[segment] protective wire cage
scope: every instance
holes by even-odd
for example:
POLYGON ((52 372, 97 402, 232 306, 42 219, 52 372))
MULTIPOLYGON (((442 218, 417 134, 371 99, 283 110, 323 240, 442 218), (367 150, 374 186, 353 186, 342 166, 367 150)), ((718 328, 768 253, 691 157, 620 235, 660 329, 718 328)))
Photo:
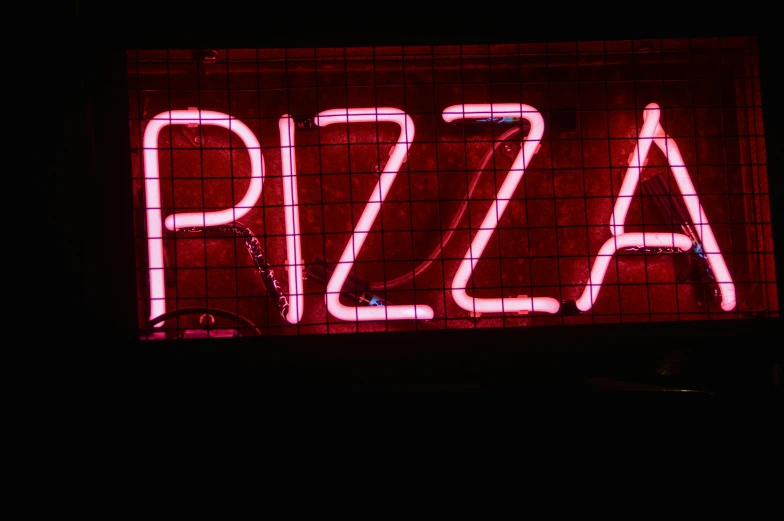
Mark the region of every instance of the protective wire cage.
POLYGON ((127 53, 140 338, 154 339, 568 325, 592 323, 729 319, 778 316, 778 310, 756 42, 752 37, 491 45, 131 51, 127 53))

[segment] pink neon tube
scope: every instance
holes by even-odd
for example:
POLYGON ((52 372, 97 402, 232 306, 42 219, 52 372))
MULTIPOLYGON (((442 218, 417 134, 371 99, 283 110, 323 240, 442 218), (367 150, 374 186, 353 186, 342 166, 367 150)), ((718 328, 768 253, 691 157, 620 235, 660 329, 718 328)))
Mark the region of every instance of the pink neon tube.
POLYGON ((651 145, 653 141, 653 136, 659 120, 659 109, 657 104, 649 104, 643 112, 644 123, 637 142, 630 158, 629 164, 611 217, 611 232, 614 236, 624 234, 624 224, 635 190, 638 185, 642 168, 646 164, 651 145))
POLYGON ((337 123, 363 123, 390 122, 398 124, 401 129, 399 138, 359 220, 351 239, 345 249, 335 270, 327 285, 326 305, 330 313, 338 319, 349 321, 432 319, 434 315, 433 309, 425 305, 401 305, 358 307, 345 306, 340 301, 340 292, 374 222, 413 141, 415 132, 413 120, 401 110, 393 108, 373 108, 334 109, 322 112, 314 119, 315 124, 322 127, 337 123))
POLYGON ((682 234, 652 233, 623 233, 609 239, 602 245, 592 268, 589 282, 580 297, 576 302, 577 308, 582 311, 588 311, 596 302, 611 259, 617 250, 630 247, 665 247, 678 248, 685 251, 692 247, 692 242, 690 238, 682 234))
MULTIPOLYGON (((159 171, 158 142, 160 132, 166 126, 174 124, 182 125, 191 124, 213 125, 228 129, 239 135, 249 152, 251 163, 251 177, 248 189, 242 200, 233 208, 218 211, 174 214, 167 217, 165 223, 167 229, 172 230, 176 228, 213 226, 230 223, 243 216, 255 205, 262 191, 264 164, 259 143, 252 131, 240 121, 220 112, 192 110, 181 110, 160 113, 149 122, 145 130, 143 139, 147 229, 149 260, 150 295, 151 305, 150 320, 166 312, 165 294, 159 171)), ((164 323, 159 323, 155 327, 161 327, 164 323)))
POLYGON ((283 115, 279 121, 279 130, 281 142, 282 179, 284 191, 285 222, 287 246, 289 291, 290 307, 285 319, 292 324, 296 324, 301 320, 304 309, 304 297, 302 277, 302 256, 297 187, 295 149, 295 128, 292 118, 288 115, 283 115))
POLYGON ((721 306, 723 310, 730 311, 736 307, 735 288, 730 274, 692 182, 679 149, 674 140, 667 136, 660 122, 660 108, 656 103, 647 104, 644 114, 644 123, 630 165, 618 196, 611 221, 611 231, 615 236, 623 234, 625 220, 632 197, 639 181, 640 173, 640 163, 645 164, 652 141, 658 146, 666 157, 688 210, 691 219, 702 242, 709 263, 720 289, 722 298, 721 306))
POLYGON ((467 295, 466 286, 513 194, 538 148, 544 131, 544 122, 540 113, 531 106, 518 104, 471 104, 450 106, 441 114, 445 122, 451 122, 457 119, 479 119, 500 116, 516 116, 527 120, 531 124, 531 128, 496 197, 463 259, 452 282, 452 294, 455 301, 462 309, 477 313, 510 313, 524 311, 556 313, 561 309, 558 300, 547 297, 487 298, 474 298, 467 295))

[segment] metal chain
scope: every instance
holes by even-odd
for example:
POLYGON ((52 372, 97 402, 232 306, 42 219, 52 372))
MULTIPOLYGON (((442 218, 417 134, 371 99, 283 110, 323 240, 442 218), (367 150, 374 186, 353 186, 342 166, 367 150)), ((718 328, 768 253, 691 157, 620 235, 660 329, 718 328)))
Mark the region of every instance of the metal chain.
POLYGON ((187 232, 215 231, 220 232, 231 232, 242 238, 250 255, 252 258, 267 289, 269 296, 273 298, 281 316, 285 319, 289 308, 289 303, 281 288, 272 268, 266 260, 260 243, 250 229, 237 221, 235 224, 201 227, 195 227, 179 228, 178 231, 187 232))

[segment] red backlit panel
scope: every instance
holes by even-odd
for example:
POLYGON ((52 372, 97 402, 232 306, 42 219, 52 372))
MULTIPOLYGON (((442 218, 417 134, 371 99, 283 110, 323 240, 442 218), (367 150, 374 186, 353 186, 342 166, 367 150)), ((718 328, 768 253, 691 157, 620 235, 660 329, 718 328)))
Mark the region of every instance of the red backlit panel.
POLYGON ((129 97, 136 221, 139 326, 141 338, 310 334, 421 329, 495 328, 614 322, 778 317, 756 42, 749 38, 729 38, 458 46, 129 51, 129 97))

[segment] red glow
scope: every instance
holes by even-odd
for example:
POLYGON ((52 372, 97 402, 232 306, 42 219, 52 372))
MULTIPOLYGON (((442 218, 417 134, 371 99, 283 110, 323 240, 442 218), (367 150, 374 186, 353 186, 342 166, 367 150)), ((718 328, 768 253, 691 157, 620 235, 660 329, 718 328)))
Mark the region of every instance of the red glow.
POLYGON ((400 109, 384 107, 382 108, 336 109, 321 112, 315 119, 316 125, 323 126, 338 123, 368 123, 389 122, 396 123, 401 129, 397 142, 361 216, 350 241, 346 247, 334 272, 327 286, 326 304, 329 312, 337 318, 348 321, 432 319, 434 315, 432 308, 422 305, 402 305, 367 307, 353 307, 343 305, 340 301, 340 292, 374 222, 413 141, 415 133, 413 120, 400 109))
POLYGON ((488 242, 493 234, 528 166, 539 148, 544 129, 544 121, 540 113, 532 106, 517 104, 473 104, 448 107, 443 112, 444 121, 449 122, 459 119, 479 119, 497 117, 515 117, 524 119, 530 122, 531 128, 495 199, 495 204, 490 207, 453 280, 452 287, 452 295, 455 301, 460 307, 473 313, 517 313, 523 311, 541 311, 549 313, 558 313, 561 304, 555 299, 547 297, 489 298, 482 299, 469 297, 466 292, 466 285, 488 242))
MULTIPOLYGON (((646 107, 643 126, 617 199, 611 221, 611 230, 615 237, 606 241, 600 250, 584 292, 577 302, 578 310, 588 311, 596 301, 611 257, 618 249, 634 246, 667 246, 687 250, 691 247, 691 239, 683 234, 625 233, 623 224, 652 143, 656 144, 665 154, 699 234, 705 245, 706 253, 722 290, 722 308, 727 312, 735 307, 734 286, 675 141, 666 135, 659 121, 660 108, 655 103, 646 107)), ((252 179, 246 195, 234 208, 210 212, 172 214, 164 221, 169 230, 193 226, 210 226, 229 223, 246 214, 255 204, 261 194, 264 165, 258 141, 250 128, 228 115, 215 112, 190 110, 162 113, 155 117, 145 132, 145 169, 150 267, 151 319, 165 312, 165 286, 163 282, 163 256, 161 242, 160 188, 158 179, 157 140, 162 127, 171 124, 204 124, 220 126, 234 131, 241 137, 251 156, 252 179)), ((466 294, 466 285, 532 159, 538 150, 544 130, 544 119, 534 107, 518 104, 473 104, 447 107, 443 112, 444 121, 491 118, 500 116, 526 119, 531 125, 531 129, 471 244, 452 282, 452 296, 460 307, 473 313, 559 312, 560 303, 551 297, 473 298, 466 294)), ((415 135, 414 122, 401 109, 385 108, 335 109, 322 112, 314 119, 315 125, 391 122, 400 125, 401 132, 389 159, 327 286, 326 303, 331 315, 347 321, 432 319, 434 315, 430 306, 395 305, 371 307, 346 306, 340 302, 340 292, 407 154, 415 135)), ((292 325, 300 321, 304 310, 304 297, 300 275, 302 267, 294 151, 294 127, 290 116, 284 115, 280 120, 281 147, 287 240, 289 295, 296 298, 286 318, 292 325)))
POLYGON ((189 51, 129 51, 129 97, 138 276, 137 289, 140 327, 169 339, 195 329, 226 328, 242 335, 287 335, 737 318, 778 315, 778 306, 755 39, 715 39, 416 47, 217 50, 215 61, 203 62, 189 51), (211 309, 226 313, 210 324, 202 320, 211 309))
POLYGON ((296 162, 295 155, 295 130, 292 117, 285 115, 280 118, 279 127, 281 142, 281 157, 283 173, 284 200, 288 263, 289 298, 291 306, 286 316, 287 321, 292 324, 298 323, 302 318, 304 310, 304 294, 303 283, 301 274, 303 267, 299 217, 296 162))
POLYGON ((200 227, 231 223, 245 215, 256 203, 261 194, 264 174, 264 164, 259 143, 254 133, 243 123, 229 115, 213 111, 182 110, 161 113, 154 117, 147 126, 144 133, 144 170, 146 201, 150 291, 150 321, 166 312, 165 298, 164 265, 162 239, 160 190, 158 154, 158 141, 161 130, 168 125, 186 125, 191 124, 220 126, 238 134, 247 148, 250 156, 252 172, 250 185, 244 197, 235 207, 219 211, 175 214, 168 216, 165 221, 168 230, 193 226, 200 227))
POLYGON ((643 113, 644 123, 636 145, 611 218, 611 232, 618 237, 624 233, 624 223, 634 192, 638 185, 641 171, 647 161, 651 143, 655 143, 665 155, 698 234, 704 245, 705 251, 711 267, 715 274, 722 296, 721 308, 727 311, 733 310, 736 304, 734 284, 702 206, 676 142, 666 134, 660 122, 661 110, 657 104, 651 102, 643 113))

